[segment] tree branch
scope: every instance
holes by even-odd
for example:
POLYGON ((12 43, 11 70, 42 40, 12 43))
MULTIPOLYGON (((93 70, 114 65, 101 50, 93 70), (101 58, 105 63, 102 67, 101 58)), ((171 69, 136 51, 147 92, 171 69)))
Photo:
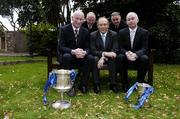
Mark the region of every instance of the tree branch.
POLYGON ((7 27, 5 26, 4 25, 0 20, 0 25, 7 31, 9 31, 7 27))

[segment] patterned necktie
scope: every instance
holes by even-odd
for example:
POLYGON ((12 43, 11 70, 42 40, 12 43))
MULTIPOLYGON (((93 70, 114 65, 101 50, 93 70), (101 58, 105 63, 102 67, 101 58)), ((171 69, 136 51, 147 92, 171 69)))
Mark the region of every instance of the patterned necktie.
POLYGON ((105 34, 102 33, 101 38, 102 36, 103 44, 104 49, 105 47, 105 39, 106 41, 105 37, 106 39, 105 34))
POLYGON ((131 48, 133 48, 133 44, 135 33, 135 31, 133 30, 131 30, 130 35, 131 44, 131 48))
POLYGON ((76 43, 77 41, 78 33, 78 29, 75 29, 74 32, 75 38, 76 43))

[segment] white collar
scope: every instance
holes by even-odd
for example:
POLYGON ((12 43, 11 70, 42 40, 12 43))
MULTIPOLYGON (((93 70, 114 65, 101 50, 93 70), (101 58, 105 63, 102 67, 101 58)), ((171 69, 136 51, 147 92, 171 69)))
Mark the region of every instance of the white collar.
POLYGON ((78 30, 79 33, 80 26, 79 28, 75 28, 72 24, 73 31, 78 30))
POLYGON ((106 38, 107 32, 104 33, 100 32, 101 36, 104 35, 106 38))
POLYGON ((136 32, 137 28, 136 26, 134 29, 129 28, 130 33, 132 31, 136 32))

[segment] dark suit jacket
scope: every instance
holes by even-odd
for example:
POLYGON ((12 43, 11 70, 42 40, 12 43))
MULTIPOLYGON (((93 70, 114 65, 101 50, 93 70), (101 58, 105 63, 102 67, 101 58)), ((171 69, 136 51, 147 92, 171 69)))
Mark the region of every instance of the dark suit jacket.
POLYGON ((113 23, 110 23, 109 29, 110 29, 118 33, 120 30, 128 26, 127 25, 124 21, 121 21, 117 29, 113 23))
POLYGON ((61 55, 65 53, 71 53, 72 48, 73 49, 80 48, 84 49, 87 53, 88 55, 89 53, 89 33, 87 29, 83 27, 80 27, 79 32, 79 34, 77 40, 77 44, 76 42, 74 33, 73 29, 72 24, 68 24, 66 25, 61 27, 60 31, 60 35, 58 45, 58 61, 61 63, 62 60, 60 59, 62 58, 61 55))
POLYGON ((89 30, 90 33, 97 30, 97 24, 95 23, 93 24, 92 29, 89 29, 87 23, 87 21, 86 21, 81 25, 84 27, 89 30))
POLYGON ((118 42, 119 46, 119 53, 121 53, 125 54, 125 52, 130 51, 134 52, 139 56, 143 56, 141 55, 147 54, 148 46, 148 31, 140 27, 138 27, 136 32, 135 35, 133 44, 133 48, 131 50, 130 36, 130 32, 128 27, 126 28, 125 28, 119 31, 119 42, 118 40, 119 44, 118 42))
POLYGON ((62 27, 61 28, 60 35, 59 44, 59 48, 60 52, 65 53, 71 53, 71 51, 72 49, 81 48, 87 51, 88 54, 89 52, 89 34, 88 30, 82 27, 80 27, 79 31, 78 40, 77 38, 77 42, 76 44, 74 32, 72 26, 72 24, 67 24, 69 25, 66 25, 62 27))
POLYGON ((108 30, 107 34, 106 35, 105 49, 104 50, 103 43, 100 32, 98 30, 93 32, 90 35, 90 46, 92 54, 96 56, 100 57, 102 56, 102 52, 105 51, 109 52, 112 51, 116 53, 117 51, 118 46, 117 39, 117 33, 111 30, 108 30))

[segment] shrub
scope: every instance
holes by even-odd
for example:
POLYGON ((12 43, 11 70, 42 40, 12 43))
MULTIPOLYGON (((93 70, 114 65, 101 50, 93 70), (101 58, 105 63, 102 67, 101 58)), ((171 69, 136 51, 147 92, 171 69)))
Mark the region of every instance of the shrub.
POLYGON ((42 23, 41 23, 37 25, 32 25, 32 30, 31 34, 30 33, 30 30, 25 31, 26 35, 26 39, 28 44, 29 45, 27 46, 32 45, 32 47, 31 47, 33 51, 34 52, 35 52, 41 55, 46 55, 46 50, 47 48, 56 49, 57 45, 57 32, 53 26, 48 24, 42 23), (30 35, 33 35, 32 36, 32 40, 30 45, 29 38, 30 40, 30 35))

